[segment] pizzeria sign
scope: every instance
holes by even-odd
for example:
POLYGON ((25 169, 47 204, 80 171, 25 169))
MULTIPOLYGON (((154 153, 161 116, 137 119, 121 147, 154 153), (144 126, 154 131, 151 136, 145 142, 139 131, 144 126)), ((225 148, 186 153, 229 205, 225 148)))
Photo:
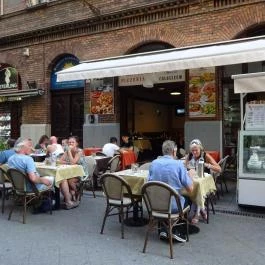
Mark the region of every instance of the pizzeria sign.
MULTIPOLYGON (((172 71, 155 73, 153 74, 154 76, 154 83, 164 83, 181 82, 185 81, 185 70, 180 70, 182 71, 172 71)), ((145 74, 140 74, 136 75, 128 75, 119 77, 119 78, 118 82, 119 86, 132 86, 141 85, 146 81, 145 78, 146 78, 145 74)))

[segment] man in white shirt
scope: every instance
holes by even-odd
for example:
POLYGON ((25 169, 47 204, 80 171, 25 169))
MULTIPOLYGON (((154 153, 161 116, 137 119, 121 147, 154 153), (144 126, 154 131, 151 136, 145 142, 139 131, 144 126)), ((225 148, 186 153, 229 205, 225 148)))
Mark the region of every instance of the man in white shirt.
POLYGON ((117 138, 115 137, 111 137, 110 139, 110 143, 105 144, 103 147, 102 151, 106 156, 113 157, 114 155, 120 148, 117 144, 117 138))
POLYGON ((47 146, 47 155, 53 155, 57 157, 63 154, 64 152, 63 147, 62 149, 62 145, 57 143, 57 137, 55 136, 51 136, 50 139, 50 145, 47 146))

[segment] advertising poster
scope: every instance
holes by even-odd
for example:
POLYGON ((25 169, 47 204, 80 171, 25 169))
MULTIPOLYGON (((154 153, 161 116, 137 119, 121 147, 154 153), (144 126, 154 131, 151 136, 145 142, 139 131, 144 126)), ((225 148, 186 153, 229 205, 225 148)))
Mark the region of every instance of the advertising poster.
POLYGON ((91 102, 91 114, 113 114, 114 112, 114 93, 113 78, 106 78, 102 79, 93 79, 91 83, 90 104, 91 102))
POLYGON ((216 98, 217 94, 215 78, 215 70, 214 66, 209 68, 190 69, 189 74, 189 101, 188 105, 189 111, 189 118, 195 119, 206 118, 212 118, 216 116, 216 98))

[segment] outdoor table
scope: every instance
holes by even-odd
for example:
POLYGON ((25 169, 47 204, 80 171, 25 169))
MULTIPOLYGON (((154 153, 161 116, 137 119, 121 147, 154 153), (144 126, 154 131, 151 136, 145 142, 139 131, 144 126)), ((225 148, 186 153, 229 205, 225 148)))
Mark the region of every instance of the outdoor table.
POLYGON ((205 173, 203 178, 195 177, 193 179, 193 191, 191 192, 187 192, 185 189, 181 191, 181 194, 184 195, 188 196, 191 200, 193 202, 198 206, 202 208, 204 208, 205 202, 206 197, 211 193, 215 192, 216 191, 216 187, 213 176, 209 174, 205 173))
MULTIPOLYGON (((144 183, 147 182, 148 174, 149 170, 141 170, 139 169, 135 172, 130 169, 120 171, 113 173, 125 179, 128 183, 131 188, 132 192, 133 193, 131 194, 137 198, 142 197, 141 193, 141 189, 144 183)), ((131 226, 142 226, 147 224, 147 220, 143 219, 144 218, 139 218, 138 213, 138 205, 136 205, 133 210, 133 218, 129 218, 124 221, 125 224, 131 226)))
POLYGON ((43 162, 44 161, 46 157, 46 153, 42 152, 44 153, 33 153, 29 155, 33 158, 33 160, 36 162, 43 162))
POLYGON ((85 155, 85 156, 89 156, 93 154, 94 153, 102 151, 102 148, 98 147, 86 147, 88 148, 84 148, 83 151, 85 155))
POLYGON ((82 166, 80 165, 66 165, 64 164, 55 166, 47 165, 44 163, 37 162, 35 163, 37 171, 40 175, 41 176, 54 176, 55 178, 55 192, 56 196, 55 200, 56 200, 55 208, 58 209, 60 208, 60 197, 59 186, 62 181, 62 180, 80 176, 80 177, 85 176, 85 173, 82 166))

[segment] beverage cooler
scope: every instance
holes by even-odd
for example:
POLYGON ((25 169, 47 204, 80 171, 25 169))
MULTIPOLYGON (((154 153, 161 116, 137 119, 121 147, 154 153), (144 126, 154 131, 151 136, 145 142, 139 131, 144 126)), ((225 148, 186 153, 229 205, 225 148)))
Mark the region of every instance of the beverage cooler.
POLYGON ((261 206, 265 206, 265 131, 240 131, 239 136, 239 144, 238 171, 237 196, 238 204, 242 205, 261 206))

